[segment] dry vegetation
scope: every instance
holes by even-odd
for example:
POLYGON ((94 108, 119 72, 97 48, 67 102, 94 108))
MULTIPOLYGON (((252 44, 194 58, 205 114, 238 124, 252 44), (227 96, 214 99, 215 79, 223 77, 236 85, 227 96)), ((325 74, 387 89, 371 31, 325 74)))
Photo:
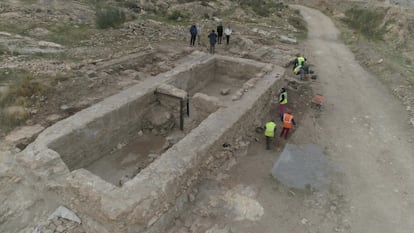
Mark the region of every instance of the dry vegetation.
MULTIPOLYGON (((336 0, 297 0, 293 1, 253 0, 140 0, 81 0, 75 1, 5 0, 0 3, 0 110, 0 137, 3 137, 18 126, 40 124, 45 127, 126 88, 174 67, 175 63, 195 50, 207 51, 207 32, 216 27, 220 20, 224 26, 231 25, 234 32, 230 47, 219 48, 217 53, 266 61, 269 51, 274 51, 270 60, 281 65, 298 52, 297 45, 281 43, 280 36, 287 35, 301 42, 307 35, 306 23, 297 11, 290 9, 286 3, 300 2, 319 9, 331 17, 342 31, 342 39, 354 52, 361 63, 379 77, 403 102, 414 118, 414 71, 413 60, 414 14, 405 9, 387 5, 376 5, 381 1, 363 2, 336 0), (188 48, 188 26, 194 22, 202 26, 204 35, 200 47, 188 48), (51 4, 38 4, 47 2, 51 4)), ((10 198, 17 188, 3 186, 3 192, 10 198)), ((24 223, 18 223, 19 227, 25 227, 24 223)), ((11 213, 13 209, 2 208, 11 213)), ((42 207, 47 204, 42 198, 42 207)), ((21 221, 32 221, 27 218, 21 221)))
MULTIPOLYGON (((1 22, 0 29, 0 43, 1 60, 0 73, 1 118, 0 135, 6 133, 18 125, 35 123, 26 119, 34 118, 41 119, 46 114, 61 113, 60 105, 77 105, 80 97, 94 100, 87 103, 82 103, 79 109, 115 92, 112 87, 120 79, 114 78, 108 79, 107 75, 118 76, 120 72, 108 71, 104 73, 94 73, 93 61, 102 61, 120 57, 162 44, 168 44, 168 50, 175 50, 175 46, 187 43, 187 26, 194 22, 202 22, 205 31, 215 27, 217 18, 232 25, 234 30, 250 38, 255 38, 266 46, 278 43, 278 34, 288 34, 301 39, 306 38, 306 23, 300 16, 298 11, 290 10, 287 4, 291 1, 250 0, 226 1, 198 1, 188 0, 143 2, 142 4, 132 0, 120 1, 84 1, 55 3, 47 6, 37 4, 38 1, 6 1, 0 5, 1 22), (264 37, 251 31, 252 27, 267 33, 264 37), (39 41, 52 42, 53 46, 39 46, 39 41), (10 109, 14 109, 16 113, 10 114, 10 109), (98 78, 100 85, 96 85, 98 78)), ((413 18, 406 10, 374 3, 312 0, 304 3, 318 8, 335 19, 337 24, 341 28, 344 42, 352 47, 361 63, 378 75, 396 94, 409 104, 413 101, 408 93, 411 88, 400 88, 405 85, 413 85, 414 79, 413 56, 411 52, 414 46, 410 39, 414 36, 413 18), (376 65, 381 60, 381 66, 376 65)), ((170 58, 166 56, 157 62, 164 68, 160 69, 156 64, 148 63, 136 71, 154 74, 167 70, 165 64, 170 58)), ((233 40, 234 45, 243 50, 246 42, 241 40, 233 40)), ((171 55, 176 59, 186 53, 180 55, 171 55)))
POLYGON ((365 68, 373 73, 386 85, 393 94, 399 98, 406 107, 411 119, 411 124, 414 124, 414 56, 412 52, 414 48, 414 43, 412 39, 414 36, 413 24, 414 20, 414 5, 407 1, 392 1, 401 3, 397 4, 386 4, 382 1, 337 1, 311 0, 309 1, 302 1, 303 4, 318 8, 331 17, 341 31, 342 40, 350 47, 359 61, 365 68))
MULTIPOLYGON (((75 1, 54 1, 46 5, 34 1, 5 1, 0 4, 0 14, 2 18, 0 25, 0 101, 1 111, 0 136, 4 135, 17 126, 27 124, 44 123, 44 119, 51 114, 58 114, 65 118, 76 111, 64 112, 66 108, 79 110, 95 102, 120 90, 119 81, 126 84, 141 80, 137 73, 132 80, 126 80, 123 69, 107 69, 95 70, 99 63, 146 51, 153 53, 153 58, 148 61, 141 61, 132 69, 141 74, 153 75, 166 71, 173 66, 173 61, 191 52, 185 49, 188 42, 188 26, 195 21, 204 28, 204 33, 217 26, 217 19, 232 25, 234 31, 250 40, 258 39, 264 46, 278 43, 279 34, 286 34, 300 38, 306 38, 306 24, 296 11, 291 10, 283 1, 262 0, 258 1, 245 0, 237 1, 226 0, 200 1, 187 0, 169 1, 143 1, 139 2, 130 0, 120 1, 87 0, 75 1), (266 37, 256 31, 266 32, 266 37)), ((236 48, 224 51, 235 56, 241 56, 243 50, 248 51, 253 44, 246 45, 246 41, 238 38, 232 41, 236 48)))

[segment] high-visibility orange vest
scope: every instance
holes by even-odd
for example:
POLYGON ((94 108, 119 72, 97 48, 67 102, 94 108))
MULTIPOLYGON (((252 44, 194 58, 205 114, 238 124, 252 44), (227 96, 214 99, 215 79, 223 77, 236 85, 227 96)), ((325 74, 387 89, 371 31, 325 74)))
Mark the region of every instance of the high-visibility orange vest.
POLYGON ((286 112, 283 116, 283 127, 286 128, 292 128, 292 122, 293 116, 291 114, 287 113, 286 112))

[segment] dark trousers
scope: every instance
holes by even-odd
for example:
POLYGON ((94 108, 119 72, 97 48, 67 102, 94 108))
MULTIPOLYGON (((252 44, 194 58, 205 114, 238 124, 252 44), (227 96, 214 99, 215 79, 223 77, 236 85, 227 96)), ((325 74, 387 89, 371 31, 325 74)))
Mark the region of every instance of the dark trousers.
POLYGON ((218 44, 221 44, 222 40, 222 35, 218 35, 218 44))
POLYGON ((284 133, 284 137, 286 139, 287 139, 290 128, 284 128, 284 126, 281 132, 280 137, 282 137, 284 133))
POLYGON ((194 46, 196 39, 196 35, 191 35, 190 46, 194 46))
POLYGON ((300 76, 300 80, 304 80, 307 74, 309 74, 309 67, 305 65, 303 65, 301 69, 295 74, 300 76))
POLYGON ((266 136, 266 150, 270 150, 270 146, 272 142, 273 137, 266 136))
POLYGON ((210 44, 210 53, 213 54, 214 54, 215 50, 215 44, 210 44))
POLYGON ((301 68, 299 72, 300 78, 300 80, 304 80, 305 76, 305 72, 303 68, 301 68))
POLYGON ((226 44, 228 45, 229 44, 230 36, 231 35, 226 35, 226 44))
POLYGON ((280 104, 279 102, 279 115, 282 122, 283 122, 283 116, 285 112, 286 106, 286 104, 280 104))

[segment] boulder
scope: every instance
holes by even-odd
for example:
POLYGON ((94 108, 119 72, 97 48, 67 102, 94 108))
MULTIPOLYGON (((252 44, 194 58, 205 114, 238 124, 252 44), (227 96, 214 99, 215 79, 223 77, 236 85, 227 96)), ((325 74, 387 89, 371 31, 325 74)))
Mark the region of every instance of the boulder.
POLYGON ((179 89, 171 85, 165 84, 163 84, 157 87, 157 93, 163 94, 176 97, 178 98, 185 99, 187 96, 187 92, 181 89, 179 89))
POLYGON ((280 37, 280 41, 283 42, 293 44, 297 44, 297 39, 293 37, 284 35, 281 35, 280 37))
POLYGON ((201 93, 197 93, 192 97, 192 101, 193 107, 194 105, 197 110, 197 111, 201 111, 211 113, 217 111, 217 110, 220 106, 220 102, 218 98, 216 97, 209 96, 205 94, 201 93))
POLYGON ((56 218, 62 218, 81 224, 81 220, 80 219, 74 212, 63 206, 59 206, 49 217, 48 219, 49 221, 56 218))
POLYGON ((59 44, 51 42, 43 41, 39 41, 38 44, 41 47, 43 47, 58 48, 60 48, 58 49, 63 48, 63 46, 59 44))
POLYGON ((38 124, 31 126, 24 126, 16 129, 11 132, 6 136, 5 140, 9 143, 15 145, 22 145, 23 148, 31 142, 36 138, 38 134, 44 130, 44 127, 38 124))
POLYGON ((226 89, 221 89, 220 94, 223 95, 228 95, 230 92, 230 88, 224 88, 226 89))

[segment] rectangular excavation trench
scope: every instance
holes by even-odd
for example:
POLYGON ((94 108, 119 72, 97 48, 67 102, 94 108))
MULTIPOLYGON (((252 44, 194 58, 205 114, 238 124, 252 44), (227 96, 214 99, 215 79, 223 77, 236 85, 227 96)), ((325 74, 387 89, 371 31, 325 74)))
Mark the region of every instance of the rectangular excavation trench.
POLYGON ((221 152, 223 143, 236 144, 240 137, 253 129, 262 122, 256 122, 263 117, 259 114, 270 105, 273 91, 277 89, 285 69, 268 64, 242 59, 208 55, 201 53, 193 57, 191 61, 179 65, 171 71, 158 75, 109 98, 62 121, 45 130, 27 150, 44 150, 43 155, 57 153, 69 170, 65 185, 64 199, 82 218, 87 229, 91 232, 117 232, 124 233, 156 231, 186 203, 186 191, 195 183, 204 169, 215 166, 223 159, 214 157, 221 152), (188 92, 189 96, 190 116, 184 115, 184 129, 180 131, 180 100, 171 96, 187 96, 188 92), (128 174, 128 178, 120 187, 120 180, 128 174), (223 89, 229 89, 229 94, 225 95, 220 94, 223 89), (169 94, 160 96, 157 91, 169 94))
MULTIPOLYGON (((193 101, 190 101, 190 116, 185 115, 184 132, 180 132, 179 126, 180 110, 180 104, 179 99, 170 96, 149 92, 139 98, 91 122, 84 128, 56 140, 49 148, 58 152, 70 171, 83 168, 102 178, 106 181, 118 186, 132 178, 166 150, 182 138, 217 108, 212 108, 206 111, 193 105, 193 101)), ((249 78, 260 72, 260 67, 248 66, 242 71, 236 62, 229 60, 212 60, 211 62, 192 68, 190 73, 186 72, 175 75, 169 83, 173 87, 169 90, 175 87, 187 91, 192 98, 196 93, 200 93, 218 98, 221 103, 210 103, 226 105, 231 102, 231 95, 238 91, 249 78), (228 89, 229 94, 225 95, 219 94, 223 89, 228 89), (238 72, 229 72, 236 67, 238 72)), ((204 98, 204 105, 210 104, 209 99, 204 98)), ((195 104, 200 105, 200 101, 195 100, 195 104)), ((174 97, 174 90, 172 90, 170 94, 174 97)))

